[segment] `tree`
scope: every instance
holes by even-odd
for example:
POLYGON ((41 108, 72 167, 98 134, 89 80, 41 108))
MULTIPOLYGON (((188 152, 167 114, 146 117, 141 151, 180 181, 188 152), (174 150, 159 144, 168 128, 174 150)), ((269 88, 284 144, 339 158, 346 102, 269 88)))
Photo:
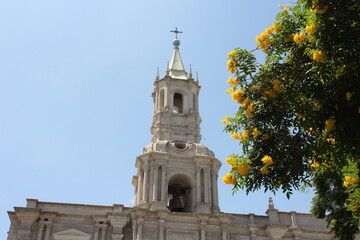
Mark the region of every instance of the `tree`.
POLYGON ((273 192, 282 190, 289 198, 293 191, 307 183, 315 188, 315 196, 313 200, 312 213, 319 218, 326 218, 333 233, 341 239, 353 239, 359 231, 360 203, 360 188, 358 183, 360 174, 360 52, 360 0, 299 0, 296 5, 281 7, 282 11, 278 14, 274 23, 256 38, 258 45, 256 50, 261 50, 267 55, 263 64, 258 63, 252 51, 238 48, 228 54, 228 71, 235 76, 227 80, 231 87, 228 91, 234 101, 240 104, 238 112, 232 117, 227 116, 223 121, 226 131, 242 145, 242 154, 234 154, 225 160, 231 167, 230 172, 223 177, 225 183, 234 185, 233 190, 245 189, 247 193, 263 188, 273 192))

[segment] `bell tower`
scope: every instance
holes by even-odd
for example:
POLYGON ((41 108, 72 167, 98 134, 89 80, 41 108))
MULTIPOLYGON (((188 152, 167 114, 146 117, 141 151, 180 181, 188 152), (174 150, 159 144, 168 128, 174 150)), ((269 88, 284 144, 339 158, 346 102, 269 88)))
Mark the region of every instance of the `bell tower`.
MULTIPOLYGON (((151 129, 152 139, 151 144, 143 148, 143 153, 136 160, 137 175, 133 177, 133 184, 135 188, 135 207, 153 210, 168 210, 174 212, 219 213, 217 179, 221 162, 215 158, 214 153, 201 143, 200 125, 201 121, 199 114, 198 99, 200 88, 198 81, 193 79, 191 67, 189 75, 185 69, 179 52, 180 41, 176 38, 173 42, 174 50, 165 75, 162 79, 158 72, 154 84, 154 90, 152 94, 154 105, 153 121, 151 129)), ((175 33, 180 33, 176 28, 175 33)))

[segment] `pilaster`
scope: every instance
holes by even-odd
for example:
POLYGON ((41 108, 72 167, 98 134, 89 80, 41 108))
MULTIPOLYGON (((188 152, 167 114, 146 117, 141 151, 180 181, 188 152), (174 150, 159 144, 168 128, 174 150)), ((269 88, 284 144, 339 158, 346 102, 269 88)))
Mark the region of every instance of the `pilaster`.
POLYGON ((113 228, 112 236, 112 240, 122 240, 124 236, 123 234, 123 230, 127 223, 129 222, 130 218, 130 217, 125 214, 118 214, 116 215, 110 215, 109 214, 108 219, 110 223, 113 228))
POLYGON ((27 208, 23 208, 15 207, 15 213, 20 223, 20 227, 17 233, 17 240, 30 240, 31 236, 31 229, 32 225, 38 217, 39 215, 40 210, 39 209, 27 208))

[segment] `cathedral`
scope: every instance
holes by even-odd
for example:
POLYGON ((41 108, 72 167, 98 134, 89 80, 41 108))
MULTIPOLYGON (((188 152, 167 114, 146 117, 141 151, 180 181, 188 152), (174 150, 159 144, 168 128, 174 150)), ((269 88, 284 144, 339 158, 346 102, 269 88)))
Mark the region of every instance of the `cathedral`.
POLYGON ((212 151, 201 143, 199 105, 198 99, 200 88, 197 77, 193 77, 192 71, 186 72, 179 51, 180 41, 176 38, 173 42, 174 49, 164 77, 160 78, 158 73, 154 83, 154 90, 152 94, 154 106, 151 130, 152 138, 151 143, 143 148, 142 154, 136 158, 135 165, 137 172, 132 180, 135 198, 134 207, 125 207, 119 203, 108 206, 49 202, 44 202, 28 198, 26 207, 14 207, 14 211, 8 211, 11 222, 7 240, 256 240, 305 239, 333 239, 325 221, 303 213, 278 211, 270 198, 266 215, 224 213, 220 211, 218 199, 218 174, 221 164, 212 151))

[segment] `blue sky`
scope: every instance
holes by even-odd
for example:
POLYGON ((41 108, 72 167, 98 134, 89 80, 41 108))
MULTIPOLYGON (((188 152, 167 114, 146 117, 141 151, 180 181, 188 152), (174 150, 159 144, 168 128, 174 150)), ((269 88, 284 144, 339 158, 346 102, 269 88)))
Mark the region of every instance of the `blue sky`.
MULTIPOLYGON (((220 120, 225 116, 236 112, 237 106, 225 92, 228 87, 226 80, 231 76, 226 70, 227 53, 236 47, 251 49, 256 47, 255 36, 271 25, 279 9, 276 5, 288 3, 281 0, 258 0, 254 1, 232 0, 221 1, 209 0, 188 1, 156 0, 150 1, 96 0, 34 0, 30 1, 10 0, 0 0, 0 221, 0 239, 6 239, 10 222, 6 212, 17 206, 25 206, 27 197, 47 201, 104 205, 121 204, 131 207, 133 196, 132 176, 136 174, 135 159, 142 151, 142 147, 150 143, 150 129, 153 109, 151 96, 157 66, 162 77, 165 72, 166 62, 170 60, 174 36, 170 31, 177 27, 185 33, 179 35, 181 42, 180 51, 187 70, 192 63, 193 72, 198 71, 201 88, 199 103, 202 120, 202 143, 212 149, 221 161, 230 154, 241 151, 238 143, 222 132, 223 126, 220 120)), ((264 214, 267 208, 267 198, 273 194, 260 192, 247 196, 241 192, 232 196, 230 187, 219 181, 220 207, 223 212, 264 214)), ((274 197, 275 207, 282 211, 309 212, 312 194, 298 193, 289 201, 280 193, 274 197)), ((219 173, 219 180, 229 169, 225 163, 219 173)))

